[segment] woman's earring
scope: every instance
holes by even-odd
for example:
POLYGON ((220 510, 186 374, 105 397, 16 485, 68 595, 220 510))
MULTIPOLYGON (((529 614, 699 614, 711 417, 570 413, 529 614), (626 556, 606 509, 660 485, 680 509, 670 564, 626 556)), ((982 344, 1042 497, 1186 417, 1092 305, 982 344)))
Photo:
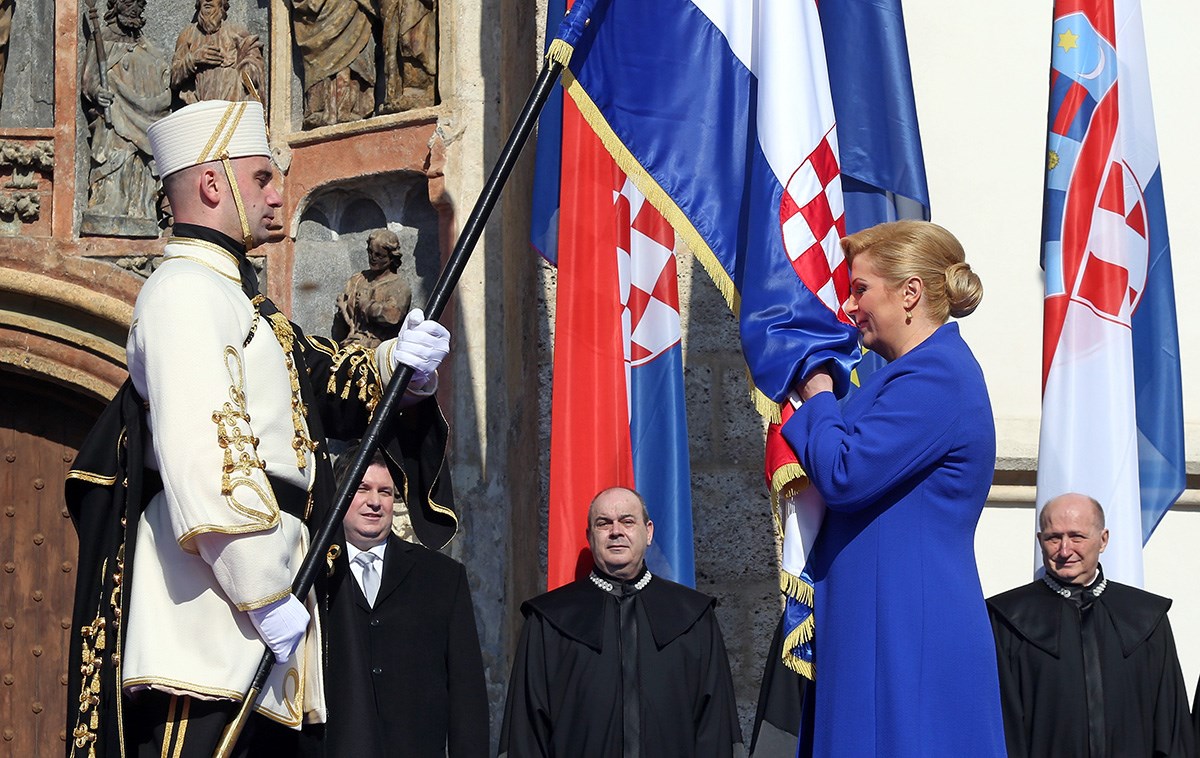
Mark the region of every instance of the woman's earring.
POLYGON ((912 321, 912 311, 909 309, 906 313, 906 317, 905 321, 906 325, 911 325, 912 321))

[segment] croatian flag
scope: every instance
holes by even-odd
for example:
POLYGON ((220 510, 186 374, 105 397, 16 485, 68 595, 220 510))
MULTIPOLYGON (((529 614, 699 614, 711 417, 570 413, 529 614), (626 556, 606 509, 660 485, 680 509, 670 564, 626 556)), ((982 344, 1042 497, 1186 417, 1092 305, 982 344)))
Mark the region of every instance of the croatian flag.
POLYGON ((534 246, 558 267, 550 469, 548 587, 552 589, 573 580, 593 565, 585 540, 587 505, 599 490, 616 485, 636 488, 644 497, 656 531, 645 560, 651 573, 694 587, 694 569, 689 460, 683 390, 681 331, 673 229, 619 169, 570 99, 546 106, 539 127, 539 145, 533 219, 534 246))
MULTIPOLYGON (((816 365, 829 364, 839 393, 846 393, 857 355, 857 334, 840 306, 848 293, 848 272, 839 241, 845 230, 841 167, 821 29, 816 2, 709 0, 602 0, 574 5, 569 23, 584 23, 563 79, 568 96, 620 166, 701 261, 740 318, 743 351, 757 392, 759 410, 772 417, 798 378, 816 365)), ((781 584, 793 600, 811 602, 811 585, 801 577, 807 547, 819 522, 789 514, 780 523, 789 533, 781 584), (790 534, 797 530, 806 532, 799 544, 790 534)), ((791 658, 797 670, 812 662, 809 647, 806 662, 791 658)), ((798 634, 812 634, 811 614, 798 634)))
POLYGON ((1142 545, 1185 486, 1180 366, 1169 246, 1140 8, 1137 0, 1060 0, 1055 3, 1042 252, 1046 286, 1044 306, 1043 405, 1038 474, 1038 511, 1053 496, 1072 491, 1095 497, 1105 508, 1111 538, 1103 561, 1107 577, 1136 586, 1142 585, 1142 545))
POLYGON ((845 392, 857 353, 857 333, 840 307, 848 286, 847 268, 838 242, 844 226, 837 138, 825 67, 825 53, 815 1, 725 0, 579 0, 568 17, 583 27, 562 79, 568 96, 625 173, 697 256, 740 317, 743 351, 765 410, 781 402, 804 370, 829 361, 839 390, 845 392))
MULTIPOLYGON (((929 220, 929 201, 900 0, 822 0, 819 7, 832 100, 838 124, 846 232, 851 233, 885 222, 908 218, 929 220)), ((791 406, 783 405, 781 423, 769 424, 766 453, 766 476, 772 492, 777 497, 784 540, 781 587, 787 596, 784 614, 784 662, 794 670, 812 676, 812 625, 810 592, 811 580, 804 568, 825 508, 818 494, 803 487, 803 472, 794 453, 778 432, 791 413, 791 406)), ((865 350, 850 379, 857 387, 885 362, 875 353, 865 350)))

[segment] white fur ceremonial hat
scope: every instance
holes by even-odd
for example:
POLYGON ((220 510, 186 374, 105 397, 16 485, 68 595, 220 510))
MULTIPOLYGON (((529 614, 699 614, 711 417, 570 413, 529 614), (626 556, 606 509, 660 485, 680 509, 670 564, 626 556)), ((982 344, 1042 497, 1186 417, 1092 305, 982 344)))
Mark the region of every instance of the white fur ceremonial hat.
POLYGON ((219 100, 204 100, 184 107, 152 124, 147 132, 158 175, 162 178, 182 169, 227 157, 232 159, 254 156, 270 156, 262 104, 256 101, 231 102, 219 100))

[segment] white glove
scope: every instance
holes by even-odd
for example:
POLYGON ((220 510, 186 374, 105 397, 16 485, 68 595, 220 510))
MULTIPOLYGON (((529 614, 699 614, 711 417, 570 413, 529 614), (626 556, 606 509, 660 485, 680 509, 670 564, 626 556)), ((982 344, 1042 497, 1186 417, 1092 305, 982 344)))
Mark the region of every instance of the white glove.
POLYGON ((277 663, 283 664, 290 658, 304 637, 311 618, 303 603, 290 593, 287 597, 266 606, 248 611, 249 616, 260 637, 274 655, 277 663))
POLYGON ((407 316, 399 334, 391 356, 393 372, 400 363, 413 367, 414 371, 410 386, 414 389, 420 389, 435 375, 438 367, 450 350, 450 334, 444 327, 435 321, 425 319, 423 311, 419 309, 413 309, 407 316))

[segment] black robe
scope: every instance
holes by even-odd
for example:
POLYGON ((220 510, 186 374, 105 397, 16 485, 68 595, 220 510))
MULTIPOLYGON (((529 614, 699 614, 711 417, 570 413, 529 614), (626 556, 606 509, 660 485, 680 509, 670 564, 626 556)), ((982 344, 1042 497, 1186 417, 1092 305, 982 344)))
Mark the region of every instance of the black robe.
POLYGON ((1181 669, 1166 613, 1172 601, 1141 590, 1098 578, 1080 600, 1079 588, 1075 588, 1076 600, 1065 599, 1040 580, 988 599, 988 607, 995 634, 1007 746, 1010 756, 1108 756, 1192 756, 1193 739, 1181 669))
POLYGON ((537 756, 608 758, 617 756, 651 758, 695 756, 702 758, 744 755, 727 655, 714 610, 713 598, 655 576, 642 588, 607 577, 613 591, 605 591, 588 577, 537 597, 521 606, 526 618, 513 666, 499 748, 499 755, 526 758, 537 756), (621 653, 630 647, 637 649, 635 658, 621 653), (629 604, 624 615, 618 607, 621 603, 629 604))

